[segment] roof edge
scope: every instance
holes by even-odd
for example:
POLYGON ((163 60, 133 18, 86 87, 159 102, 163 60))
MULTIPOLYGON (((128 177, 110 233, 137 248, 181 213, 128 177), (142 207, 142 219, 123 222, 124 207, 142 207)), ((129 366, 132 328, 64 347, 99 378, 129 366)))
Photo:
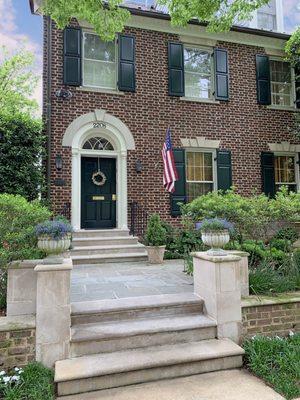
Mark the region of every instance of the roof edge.
MULTIPOLYGON (((235 25, 230 28, 230 31, 243 33, 256 35, 275 38, 284 40, 288 40, 291 36, 290 34, 280 33, 278 32, 266 31, 258 29, 245 27, 242 27, 235 25)), ((123 7, 130 11, 130 13, 134 15, 147 17, 166 20, 170 21, 171 19, 170 14, 165 14, 161 12, 146 10, 132 8, 128 7, 123 7)), ((207 26, 207 23, 194 20, 190 20, 187 24, 202 26, 207 26)))

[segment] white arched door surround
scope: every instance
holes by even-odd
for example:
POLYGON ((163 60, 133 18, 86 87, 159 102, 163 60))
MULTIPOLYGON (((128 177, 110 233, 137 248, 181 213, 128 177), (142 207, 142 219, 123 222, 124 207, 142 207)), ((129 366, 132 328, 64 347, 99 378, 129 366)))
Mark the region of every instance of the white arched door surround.
POLYGON ((108 113, 104 110, 97 110, 83 115, 75 119, 66 130, 62 142, 63 147, 72 147, 72 198, 71 202, 72 218, 72 225, 75 231, 81 229, 81 157, 105 157, 116 158, 117 172, 116 181, 117 179, 117 228, 122 229, 127 229, 127 151, 136 149, 133 137, 128 127, 119 119, 108 113), (113 145, 113 150, 105 150, 83 149, 84 142, 93 137, 101 137, 108 140, 113 145))

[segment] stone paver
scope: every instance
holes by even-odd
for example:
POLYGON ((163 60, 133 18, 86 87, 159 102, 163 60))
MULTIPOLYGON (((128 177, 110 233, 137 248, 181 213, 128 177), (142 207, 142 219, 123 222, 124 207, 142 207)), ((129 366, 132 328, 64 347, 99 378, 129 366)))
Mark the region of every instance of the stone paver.
POLYGON ((122 263, 109 263, 96 266, 74 266, 71 278, 71 302, 111 299, 166 294, 193 292, 193 278, 187 275, 183 271, 184 266, 182 260, 167 260, 161 265, 151 265, 146 262, 122 263))
POLYGON ((77 395, 67 396, 60 399, 63 400, 160 400, 259 400, 283 400, 285 399, 269 387, 262 381, 255 377, 245 370, 229 370, 175 379, 130 386, 77 395))

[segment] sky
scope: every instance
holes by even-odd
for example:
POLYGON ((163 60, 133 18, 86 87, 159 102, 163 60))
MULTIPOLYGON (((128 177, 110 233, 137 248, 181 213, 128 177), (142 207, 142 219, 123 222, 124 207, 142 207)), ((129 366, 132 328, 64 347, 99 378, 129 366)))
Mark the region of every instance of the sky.
MULTIPOLYGON (((0 47, 4 46, 12 53, 21 49, 25 49, 35 54, 35 59, 34 72, 41 77, 42 73, 42 17, 30 14, 29 0, 0 0, 0 47)), ((290 33, 300 24, 300 0, 283 0, 285 30, 290 33)), ((41 108, 42 102, 42 84, 41 79, 35 91, 34 96, 41 108)))

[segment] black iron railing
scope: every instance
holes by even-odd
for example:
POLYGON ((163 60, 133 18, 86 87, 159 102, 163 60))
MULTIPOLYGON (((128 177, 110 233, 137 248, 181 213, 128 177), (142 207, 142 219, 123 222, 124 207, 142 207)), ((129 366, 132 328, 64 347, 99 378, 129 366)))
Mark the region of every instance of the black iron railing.
POLYGON ((60 215, 64 217, 68 220, 71 221, 71 204, 70 202, 66 202, 63 206, 60 212, 59 211, 59 215, 60 215))
POLYGON ((146 231, 149 214, 148 213, 141 205, 136 202, 131 202, 130 205, 130 234, 132 235, 140 237, 138 238, 143 238, 146 231))

